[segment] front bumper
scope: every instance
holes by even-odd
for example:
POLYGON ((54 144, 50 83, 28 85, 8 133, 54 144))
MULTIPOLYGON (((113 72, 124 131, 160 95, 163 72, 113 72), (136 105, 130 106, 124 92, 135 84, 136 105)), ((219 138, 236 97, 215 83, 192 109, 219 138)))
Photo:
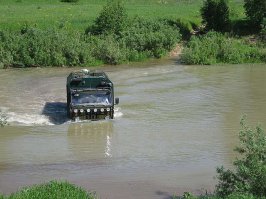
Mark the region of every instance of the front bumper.
POLYGON ((96 120, 109 119, 113 119, 113 114, 114 112, 113 107, 81 107, 83 108, 78 107, 74 107, 70 109, 70 118, 74 120, 78 118, 78 119, 83 120, 96 120))

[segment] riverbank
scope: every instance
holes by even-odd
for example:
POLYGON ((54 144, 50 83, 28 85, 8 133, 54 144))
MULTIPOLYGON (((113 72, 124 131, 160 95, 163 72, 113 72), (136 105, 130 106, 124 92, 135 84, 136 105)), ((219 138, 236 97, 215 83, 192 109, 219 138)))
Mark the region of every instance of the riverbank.
MULTIPOLYGON (((226 37, 227 44, 223 50, 217 50, 218 56, 222 55, 225 59, 214 58, 208 51, 212 48, 211 44, 217 40, 206 42, 195 42, 202 37, 191 36, 202 31, 200 8, 203 2, 198 0, 188 1, 175 1, 171 0, 163 1, 128 1, 121 4, 111 3, 80 0, 76 3, 56 2, 35 1, 29 0, 12 2, 3 0, 2 12, 4 17, 0 24, 0 68, 17 67, 52 67, 56 66, 63 67, 81 66, 88 67, 109 64, 113 65, 138 62, 142 62, 149 59, 166 57, 170 53, 170 57, 180 53, 180 49, 175 48, 177 43, 188 44, 184 46, 183 56, 179 57, 179 61, 188 64, 242 63, 265 62, 265 47, 250 46, 241 40, 237 42, 230 42, 238 39, 226 37), (6 12, 15 12, 11 19, 6 12), (226 46, 237 43, 232 49, 226 46), (32 12, 24 13, 25 9, 32 12), (187 12, 182 12, 185 8, 187 12), (113 21, 109 19, 117 19, 113 21)), ((230 17, 235 23, 245 17, 243 5, 243 1, 229 2, 230 10, 230 17)))

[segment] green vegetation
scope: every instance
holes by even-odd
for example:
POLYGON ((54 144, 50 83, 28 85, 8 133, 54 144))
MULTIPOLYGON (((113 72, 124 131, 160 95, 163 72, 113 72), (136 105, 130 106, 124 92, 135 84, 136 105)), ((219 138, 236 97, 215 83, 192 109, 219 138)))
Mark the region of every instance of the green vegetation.
POLYGON ((189 64, 205 64, 228 63, 234 64, 247 63, 253 63, 266 62, 265 27, 266 22, 263 19, 266 13, 266 5, 265 1, 245 0, 245 4, 244 7, 248 16, 250 21, 240 18, 236 18, 237 14, 233 7, 229 5, 225 0, 205 0, 201 9, 201 13, 203 21, 206 25, 203 31, 208 31, 229 32, 225 34, 222 34, 214 32, 209 32, 205 34, 197 36, 193 36, 184 49, 183 54, 181 58, 184 63, 189 64), (244 37, 242 36, 251 34, 256 34, 254 35, 244 37), (258 24, 262 25, 259 28, 258 24))
POLYGON ((181 57, 182 61, 188 64, 202 64, 206 65, 220 63, 229 63, 233 64, 244 63, 253 63, 266 62, 266 51, 265 47, 255 43, 253 43, 248 40, 241 39, 230 37, 227 35, 215 32, 210 32, 206 34, 201 36, 193 36, 186 46, 183 51, 183 55, 181 57))
POLYGON ((24 188, 17 192, 12 194, 9 196, 0 196, 1 199, 31 199, 35 198, 42 199, 50 199, 54 198, 59 199, 73 198, 82 199, 94 199, 98 198, 93 193, 89 193, 84 190, 81 188, 71 184, 67 182, 63 182, 51 181, 51 182, 39 185, 31 186, 33 187, 28 187, 24 188))
POLYGON ((149 58, 160 58, 173 48, 176 43, 180 40, 181 36, 178 29, 171 26, 164 20, 149 20, 142 18, 127 19, 125 10, 120 3, 114 2, 109 2, 103 9, 99 16, 91 26, 87 29, 86 33, 62 28, 58 28, 43 30, 26 26, 19 31, 0 31, 0 67, 4 68, 9 67, 61 66, 91 66, 101 64, 118 64, 130 61, 138 61, 149 58), (126 23, 131 25, 125 26, 126 23))
POLYGON ((265 28, 265 1, 245 0, 234 1, 216 0, 189 0, 158 0, 131 0, 127 1, 105 0, 100 1, 90 0, 59 0, 55 1, 35 0, 0 0, 1 4, 0 11, 1 15, 0 28, 0 68, 15 67, 60 66, 92 66, 106 64, 119 64, 132 61, 140 61, 150 58, 159 58, 165 55, 179 42, 181 38, 188 42, 182 57, 182 61, 187 64, 241 63, 265 62, 265 44, 265 28), (231 38, 227 35, 211 36, 210 35, 194 37, 190 40, 192 33, 199 35, 210 30, 222 32, 230 32, 231 38), (234 36, 256 33, 255 44, 234 36), (257 19, 260 26, 256 28, 246 18, 245 12, 251 21, 257 19), (219 41, 214 40, 219 37, 219 41))
POLYGON ((137 19, 132 21, 132 25, 122 32, 120 32, 120 36, 112 34, 106 35, 94 36, 72 31, 67 32, 59 29, 43 30, 32 28, 23 28, 20 32, 0 31, 0 67, 4 68, 12 66, 19 67, 52 66, 91 66, 101 64, 119 64, 128 61, 137 61, 153 57, 159 58, 172 49, 175 44, 179 41, 181 36, 177 30, 166 24, 166 22, 151 21, 137 19))
POLYGON ((244 5, 246 12, 246 14, 247 16, 254 25, 260 25, 262 22, 265 17, 266 19, 266 1, 264 0, 245 0, 245 4, 244 5))
POLYGON ((107 5, 105 5, 99 15, 96 19, 94 24, 87 29, 86 32, 94 35, 107 34, 114 34, 118 35, 125 29, 127 24, 128 24, 127 12, 126 12, 125 8, 120 1, 114 2, 109 1, 107 5))
POLYGON ((224 31, 228 30, 229 24, 229 8, 225 0, 221 0, 217 1, 218 0, 206 0, 204 3, 203 7, 201 9, 201 14, 203 21, 206 25, 206 29, 211 30, 220 31, 224 31))
POLYGON ((208 195, 204 196, 196 197, 189 193, 184 193, 183 197, 179 198, 190 199, 197 199, 195 198, 209 199, 266 199, 266 135, 265 131, 258 125, 254 130, 246 125, 245 118, 243 118, 240 123, 241 125, 241 129, 239 135, 240 144, 235 150, 241 156, 234 161, 235 170, 226 170, 222 167, 217 168, 218 178, 219 181, 216 187, 215 195, 208 195))
POLYGON ((217 170, 219 182, 216 188, 216 191, 219 196, 226 196, 234 193, 251 194, 259 198, 266 197, 266 139, 266 134, 260 126, 257 126, 256 129, 252 129, 246 126, 244 118, 241 121, 241 130, 239 134, 240 146, 235 149, 239 154, 241 158, 234 160, 235 171, 226 170, 222 167, 218 168, 217 170))

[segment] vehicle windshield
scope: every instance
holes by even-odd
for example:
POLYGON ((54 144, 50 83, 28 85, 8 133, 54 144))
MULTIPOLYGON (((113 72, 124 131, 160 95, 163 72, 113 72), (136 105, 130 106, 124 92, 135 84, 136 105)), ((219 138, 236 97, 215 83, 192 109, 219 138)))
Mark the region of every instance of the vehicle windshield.
POLYGON ((72 101, 73 105, 87 104, 90 105, 111 105, 112 101, 111 92, 108 90, 105 90, 101 91, 90 91, 74 93, 72 95, 72 101))

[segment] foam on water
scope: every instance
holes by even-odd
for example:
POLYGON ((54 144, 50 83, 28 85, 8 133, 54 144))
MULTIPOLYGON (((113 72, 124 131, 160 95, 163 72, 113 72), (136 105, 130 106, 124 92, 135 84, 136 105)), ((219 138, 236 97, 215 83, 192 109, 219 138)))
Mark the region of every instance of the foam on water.
POLYGON ((114 117, 117 118, 121 118, 123 115, 122 111, 121 113, 121 108, 120 107, 116 107, 114 110, 114 117))
POLYGON ((48 117, 44 115, 32 114, 26 114, 28 113, 22 114, 13 112, 10 112, 6 113, 7 118, 7 122, 14 125, 30 126, 41 125, 54 125, 49 119, 48 117))
MULTIPOLYGON (((5 107, 0 107, 0 109, 4 114, 7 118, 7 122, 11 125, 18 126, 42 126, 49 125, 64 124, 69 123, 71 122, 64 113, 57 114, 53 115, 59 118, 56 118, 57 121, 55 122, 55 118, 52 118, 48 116, 43 114, 33 113, 21 113, 9 111, 9 109, 5 107)), ((122 111, 121 113, 121 108, 117 107, 114 111, 114 117, 117 118, 121 118, 123 115, 122 111)), ((74 121, 77 122, 83 122, 81 121, 74 121)))

